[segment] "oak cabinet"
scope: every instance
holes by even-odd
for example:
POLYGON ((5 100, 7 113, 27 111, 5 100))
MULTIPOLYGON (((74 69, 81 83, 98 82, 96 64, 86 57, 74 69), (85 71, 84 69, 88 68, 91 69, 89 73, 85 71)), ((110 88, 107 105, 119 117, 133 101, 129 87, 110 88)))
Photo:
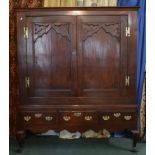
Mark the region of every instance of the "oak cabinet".
POLYGON ((20 96, 20 103, 18 107, 18 131, 24 131, 29 130, 35 133, 44 132, 51 129, 58 131, 65 129, 71 131, 84 131, 88 129, 92 129, 96 131, 106 129, 111 132, 127 130, 138 131, 138 126, 136 92, 136 62, 137 40, 137 8, 124 8, 114 7, 110 8, 102 7, 97 8, 55 8, 33 9, 17 9, 17 35, 18 57, 20 96))

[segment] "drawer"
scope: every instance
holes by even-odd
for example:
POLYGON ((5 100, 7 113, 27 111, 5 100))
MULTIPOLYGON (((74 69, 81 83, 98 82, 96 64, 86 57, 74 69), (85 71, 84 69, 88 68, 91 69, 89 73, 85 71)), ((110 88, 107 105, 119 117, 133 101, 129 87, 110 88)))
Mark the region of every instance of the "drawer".
POLYGON ((106 112, 107 113, 103 112, 99 112, 99 122, 101 125, 102 123, 105 128, 110 128, 114 130, 119 130, 123 129, 123 130, 127 128, 129 129, 133 129, 137 128, 137 120, 138 122, 137 114, 133 112, 113 112, 115 113, 109 112, 110 113, 106 112))
POLYGON ((22 111, 21 116, 20 120, 23 122, 21 123, 28 124, 55 124, 57 121, 57 113, 53 111, 51 112, 23 112, 22 111))
POLYGON ((98 119, 97 114, 96 112, 89 111, 89 112, 73 111, 69 112, 71 111, 60 111, 59 114, 60 112, 59 117, 59 121, 64 124, 68 124, 81 125, 90 124, 94 124, 98 123, 98 119))

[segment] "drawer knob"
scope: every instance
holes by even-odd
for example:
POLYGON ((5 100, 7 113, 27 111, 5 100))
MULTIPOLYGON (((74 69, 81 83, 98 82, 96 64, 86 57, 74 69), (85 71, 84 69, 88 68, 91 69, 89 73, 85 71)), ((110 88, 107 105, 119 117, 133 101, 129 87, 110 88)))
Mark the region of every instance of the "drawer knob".
POLYGON ((124 119, 128 121, 132 119, 132 116, 128 115, 129 116, 124 116, 124 119))
POLYGON ((110 116, 102 116, 102 119, 106 121, 110 119, 110 116))
POLYGON ((121 113, 114 113, 114 117, 119 118, 121 115, 121 113))
POLYGON ((66 122, 70 120, 72 118, 69 116, 63 116, 63 120, 67 121, 66 122))
POLYGON ((24 116, 24 120, 27 122, 30 121, 31 117, 32 116, 24 116))
POLYGON ((42 114, 38 113, 34 115, 36 116, 34 117, 38 118, 42 117, 42 114))
POLYGON ((51 116, 46 116, 45 119, 47 121, 52 121, 53 119, 53 117, 51 116))
POLYGON ((92 120, 92 116, 86 116, 84 117, 86 121, 88 121, 92 120))
POLYGON ((74 115, 76 117, 80 117, 81 116, 81 112, 75 112, 74 115))

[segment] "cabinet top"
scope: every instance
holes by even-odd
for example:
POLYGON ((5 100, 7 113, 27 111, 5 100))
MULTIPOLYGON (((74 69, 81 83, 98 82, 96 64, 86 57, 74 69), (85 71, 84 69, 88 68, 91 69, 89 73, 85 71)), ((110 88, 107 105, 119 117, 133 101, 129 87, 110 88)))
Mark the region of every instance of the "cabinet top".
POLYGON ((40 8, 16 8, 16 11, 19 12, 35 11, 136 11, 140 8, 138 7, 44 7, 40 8))

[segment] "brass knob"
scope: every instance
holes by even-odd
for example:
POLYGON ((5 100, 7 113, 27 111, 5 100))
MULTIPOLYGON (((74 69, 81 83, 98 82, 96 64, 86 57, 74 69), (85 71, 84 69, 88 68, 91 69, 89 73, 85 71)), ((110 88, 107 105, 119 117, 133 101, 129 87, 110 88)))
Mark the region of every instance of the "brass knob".
POLYGON ((31 117, 32 116, 24 116, 24 120, 27 122, 30 121, 31 117))
POLYGON ((102 116, 102 119, 106 121, 110 119, 110 116, 106 115, 108 116, 102 116))
POLYGON ((74 116, 79 117, 81 116, 81 112, 76 112, 75 111, 74 116))
POLYGON ((86 116, 84 117, 86 121, 88 121, 92 120, 92 116, 86 116))
POLYGON ((117 118, 121 116, 121 113, 114 113, 114 116, 117 118))
POLYGON ((43 115, 40 113, 39 113, 35 114, 36 119, 37 118, 39 118, 43 115))
POLYGON ((51 116, 47 116, 46 115, 45 120, 50 121, 54 120, 53 119, 53 117, 51 116))
POLYGON ((66 122, 70 120, 72 118, 69 116, 63 116, 63 120, 67 121, 66 122))
POLYGON ((132 116, 130 115, 126 116, 124 116, 124 119, 128 121, 132 119, 132 116))

